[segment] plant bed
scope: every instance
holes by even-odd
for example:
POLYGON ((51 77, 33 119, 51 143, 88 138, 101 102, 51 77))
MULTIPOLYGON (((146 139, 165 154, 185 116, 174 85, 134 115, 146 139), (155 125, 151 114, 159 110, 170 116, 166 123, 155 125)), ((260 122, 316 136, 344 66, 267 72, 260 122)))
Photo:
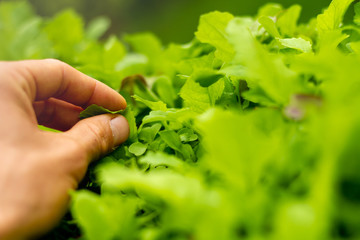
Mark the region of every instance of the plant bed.
MULTIPOLYGON (((353 0, 333 0, 328 9, 305 24, 298 24, 301 7, 296 4, 287 9, 277 4, 267 4, 253 17, 238 17, 228 13, 215 11, 201 16, 194 39, 188 44, 170 44, 166 47, 151 33, 125 35, 121 41, 115 36, 99 40, 108 27, 108 22, 102 18, 96 19, 85 28, 81 17, 71 10, 64 11, 50 19, 38 18, 26 3, 1 3, 0 11, 9 13, 0 15, 0 59, 7 60, 53 57, 62 60, 117 90, 127 99, 128 107, 123 113, 130 123, 130 136, 128 141, 91 166, 78 191, 72 192, 71 211, 54 231, 44 238, 53 239, 147 239, 186 239, 190 240, 235 239, 360 239, 360 233, 360 66, 360 2, 355 5, 354 23, 346 25, 342 24, 342 18, 353 0)), ((95 106, 84 117, 103 112, 95 106)))

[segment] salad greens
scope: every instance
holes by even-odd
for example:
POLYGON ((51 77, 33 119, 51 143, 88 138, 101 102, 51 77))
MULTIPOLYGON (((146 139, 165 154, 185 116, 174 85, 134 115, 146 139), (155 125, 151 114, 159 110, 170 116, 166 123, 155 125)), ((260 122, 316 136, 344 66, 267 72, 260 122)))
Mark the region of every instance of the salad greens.
MULTIPOLYGON (((71 215, 66 216, 58 228, 48 235, 48 239, 146 239, 205 239, 360 239, 360 110, 360 3, 354 4, 355 14, 353 24, 343 24, 342 19, 353 0, 333 0, 327 10, 305 24, 298 22, 302 6, 296 4, 285 10, 280 4, 265 4, 254 17, 243 17, 216 11, 202 15, 194 39, 188 44, 170 44, 164 47, 159 39, 151 33, 125 35, 121 40, 115 35, 101 38, 110 24, 106 18, 95 19, 85 27, 82 19, 73 10, 66 10, 50 19, 43 19, 35 15, 28 4, 4 2, 0 3, 0 59, 7 60, 50 57, 60 59, 117 90, 126 98, 129 107, 122 114, 129 120, 130 136, 126 142, 91 167, 79 190, 72 193, 71 215)), ((89 117, 109 111, 91 105, 80 117, 89 117)))

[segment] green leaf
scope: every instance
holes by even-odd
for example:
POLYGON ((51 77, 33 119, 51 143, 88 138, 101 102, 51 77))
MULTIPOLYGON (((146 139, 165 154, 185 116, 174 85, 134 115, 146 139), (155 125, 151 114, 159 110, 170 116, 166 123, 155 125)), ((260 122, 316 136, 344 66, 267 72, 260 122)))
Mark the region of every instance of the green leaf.
POLYGON ((91 192, 85 191, 83 190, 72 195, 72 212, 75 218, 79 222, 86 237, 90 240, 95 240, 100 239, 109 240, 113 238, 115 234, 114 232, 115 230, 110 228, 114 225, 109 218, 109 213, 107 208, 104 204, 101 198, 97 195, 91 192), (105 227, 108 231, 102 231, 105 227))
POLYGON ((336 29, 338 30, 324 32, 319 36, 318 43, 319 52, 325 52, 332 51, 339 46, 340 43, 349 37, 348 35, 343 33, 341 30, 342 29, 336 29))
POLYGON ((140 53, 145 55, 150 59, 155 59, 161 55, 162 51, 162 45, 160 41, 154 34, 150 33, 140 33, 136 34, 128 35, 125 36, 125 40, 130 43, 131 47, 133 48, 135 52, 140 53))
POLYGON ((78 70, 106 84, 110 87, 114 89, 118 89, 121 82, 122 73, 116 72, 112 70, 105 70, 103 66, 94 64, 88 64, 76 68, 78 70))
POLYGON ((230 66, 225 66, 218 71, 224 74, 228 77, 234 77, 241 78, 243 79, 246 75, 246 68, 244 66, 240 65, 228 65, 230 66))
POLYGON ((207 89, 202 87, 191 78, 189 78, 181 89, 180 94, 181 98, 185 101, 185 105, 192 109, 193 111, 201 113, 210 107, 210 101, 207 89))
POLYGON ((191 129, 187 128, 182 128, 184 129, 181 129, 178 133, 179 136, 181 141, 184 142, 189 142, 196 141, 198 139, 198 135, 194 133, 195 132, 191 129))
MULTIPOLYGON (((196 125, 202 136, 204 137, 203 142, 207 150, 206 157, 203 158, 205 164, 222 173, 223 177, 227 179, 237 187, 246 189, 250 189, 259 180, 263 167, 266 166, 265 162, 270 160, 274 150, 279 146, 275 136, 270 134, 275 128, 271 128, 270 132, 263 133, 255 124, 255 119, 267 119, 268 116, 273 121, 280 119, 277 112, 265 109, 242 115, 238 113, 230 111, 225 111, 218 109, 211 109, 200 116, 197 120, 196 125), (255 149, 262 149, 262 151, 258 151, 255 149)), ((259 125, 263 126, 264 122, 259 125)))
POLYGON ((71 194, 72 198, 72 205, 71 207, 73 215, 76 220, 80 225, 83 233, 87 239, 92 240, 102 239, 107 240, 119 238, 124 239, 136 239, 138 235, 138 225, 134 218, 137 205, 137 201, 133 199, 129 198, 124 199, 124 198, 118 195, 117 196, 112 194, 108 195, 104 194, 100 196, 86 190, 82 190, 71 194))
POLYGON ((217 72, 217 71, 210 69, 198 69, 200 70, 196 70, 190 77, 196 82, 199 83, 201 87, 208 87, 216 82, 224 76, 223 74, 217 72))
POLYGON ((155 81, 153 85, 153 89, 154 91, 165 104, 170 107, 174 107, 174 102, 178 96, 172 84, 172 79, 166 76, 159 76, 155 81))
POLYGON ((293 37, 296 31, 297 26, 297 22, 300 16, 301 10, 301 6, 299 5, 294 5, 284 11, 278 18, 276 22, 276 24, 278 27, 282 36, 291 37, 293 37))
POLYGON ((34 12, 29 3, 25 2, 6 2, 2 1, 0 5, 0 59, 5 60, 14 60, 33 59, 52 58, 56 56, 51 42, 43 31, 44 20, 34 14, 34 12))
POLYGON ((148 152, 146 155, 140 158, 139 162, 143 164, 147 164, 155 168, 160 166, 164 166, 179 170, 180 170, 185 167, 184 166, 184 162, 174 156, 166 154, 162 152, 148 152))
POLYGON ((137 156, 140 156, 144 154, 147 149, 147 145, 144 144, 140 142, 136 142, 132 144, 129 147, 129 152, 137 156))
POLYGON ((130 142, 136 142, 138 139, 138 131, 136 123, 136 119, 135 118, 134 113, 131 107, 128 106, 124 114, 124 116, 127 120, 129 124, 129 126, 130 132, 129 137, 127 141, 130 142))
POLYGON ((355 4, 354 8, 355 12, 354 21, 355 24, 360 25, 360 4, 359 2, 355 4))
POLYGON ((222 78, 215 83, 208 87, 208 92, 211 105, 214 106, 216 105, 216 101, 219 99, 220 99, 224 92, 225 87, 225 83, 223 78, 222 78))
POLYGON ((182 144, 180 137, 175 131, 171 130, 165 130, 160 132, 159 133, 159 134, 161 138, 168 146, 181 154, 185 160, 194 160, 194 153, 190 145, 186 144, 182 144))
POLYGON ((160 129, 161 129, 162 125, 158 123, 157 123, 155 124, 154 124, 150 127, 146 127, 142 128, 140 132, 139 133, 139 139, 147 143, 151 143, 155 138, 160 129))
POLYGON ((118 40, 116 36, 111 36, 105 43, 104 45, 103 62, 105 68, 108 69, 114 70, 117 63, 121 61, 124 57, 126 55, 126 51, 124 45, 118 40))
POLYGON ((183 108, 179 109, 170 109, 166 112, 162 111, 151 111, 148 115, 143 118, 141 127, 146 124, 156 122, 161 122, 168 121, 171 123, 173 122, 181 124, 185 123, 194 118, 194 117, 198 114, 193 111, 187 108, 183 108))
POLYGON ((355 53, 360 54, 360 42, 351 42, 349 45, 350 47, 355 53))
POLYGON ((274 3, 268 3, 259 8, 258 15, 257 13, 258 18, 264 16, 270 17, 274 17, 278 15, 283 9, 283 8, 280 4, 274 3))
POLYGON ((162 45, 160 41, 154 34, 150 33, 137 33, 139 34, 126 35, 125 37, 125 41, 127 41, 130 45, 133 48, 134 52, 142 54, 148 58, 149 62, 149 67, 150 67, 149 71, 154 72, 158 71, 164 67, 165 65, 163 61, 163 50, 162 45))
POLYGON ((310 42, 302 38, 287 38, 283 39, 276 39, 285 47, 295 49, 305 53, 308 53, 312 51, 312 46, 310 42))
POLYGON ((260 44, 251 34, 246 26, 241 19, 235 18, 228 25, 227 29, 229 41, 233 44, 236 54, 234 60, 239 64, 245 67, 245 74, 244 78, 247 82, 248 86, 251 89, 243 95, 248 100, 258 102, 265 105, 284 105, 290 100, 290 96, 301 87, 300 83, 297 81, 297 77, 295 73, 287 67, 281 56, 270 54, 272 53, 266 51, 260 44))
POLYGON ((182 150, 182 144, 179 136, 175 131, 171 130, 165 130, 160 132, 159 133, 160 137, 165 141, 167 145, 173 149, 179 152, 183 151, 182 150))
POLYGON ((214 53, 209 53, 211 54, 200 56, 201 57, 189 58, 185 59, 181 61, 176 65, 179 72, 180 72, 184 75, 188 75, 190 76, 192 74, 196 71, 202 69, 213 69, 214 67, 215 57, 214 53))
POLYGON ((259 22, 265 29, 270 35, 276 38, 280 38, 281 37, 279 32, 278 31, 277 27, 275 23, 271 18, 266 16, 263 16, 258 19, 259 22))
POLYGON ((208 43, 212 45, 217 49, 215 53, 216 57, 217 57, 223 61, 227 62, 231 60, 234 55, 234 51, 231 45, 227 40, 225 29, 230 20, 233 19, 233 15, 225 12, 220 12, 216 11, 201 16, 199 26, 197 31, 195 34, 200 41, 204 43, 208 43))
POLYGON ((144 99, 136 95, 134 95, 133 98, 137 101, 143 103, 152 110, 155 111, 167 111, 167 107, 165 103, 161 101, 159 101, 155 102, 144 99))
POLYGON ((212 105, 215 105, 216 100, 220 98, 223 93, 224 87, 224 82, 221 80, 224 76, 224 74, 214 70, 210 69, 198 69, 194 71, 194 72, 186 82, 180 91, 180 95, 184 100, 187 106, 188 106, 193 110, 198 112, 202 112, 212 105))
POLYGON ((96 40, 100 38, 108 29, 110 27, 110 23, 111 23, 110 19, 105 17, 98 17, 90 21, 86 30, 85 35, 87 38, 96 40))
POLYGON ((343 19, 343 17, 346 11, 350 5, 354 0, 332 0, 331 4, 330 5, 323 13, 318 15, 317 18, 317 28, 320 33, 322 32, 331 31, 337 29, 341 26, 343 19))
POLYGON ((61 131, 54 129, 46 127, 42 125, 38 125, 38 128, 43 131, 56 132, 61 132, 61 131))
POLYGON ((120 114, 124 113, 125 110, 113 111, 111 111, 103 107, 99 106, 95 104, 92 104, 83 111, 80 113, 79 118, 82 119, 98 115, 105 114, 120 114))
POLYGON ((58 14, 45 26, 45 32, 47 33, 48 37, 54 44, 54 48, 59 55, 68 60, 71 60, 77 51, 78 44, 83 40, 84 36, 84 28, 83 30, 84 23, 81 17, 72 10, 66 10, 58 14))
POLYGON ((128 54, 118 62, 115 66, 115 70, 119 72, 121 72, 121 79, 132 75, 139 74, 145 74, 147 71, 147 65, 149 62, 149 60, 145 55, 141 54, 133 53, 129 53, 131 54, 128 54))

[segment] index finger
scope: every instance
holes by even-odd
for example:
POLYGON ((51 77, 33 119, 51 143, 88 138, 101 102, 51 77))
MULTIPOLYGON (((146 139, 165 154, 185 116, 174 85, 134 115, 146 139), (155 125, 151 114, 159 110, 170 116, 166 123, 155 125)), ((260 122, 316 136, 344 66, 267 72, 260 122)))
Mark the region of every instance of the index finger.
POLYGON ((126 101, 120 94, 106 85, 84 74, 65 63, 54 59, 48 59, 44 60, 29 60, 14 62, 9 62, 8 64, 12 65, 9 69, 15 68, 14 70, 21 75, 17 76, 29 89, 28 94, 31 102, 45 100, 51 97, 63 100, 65 101, 84 108, 92 104, 96 104, 112 110, 118 110, 126 108, 126 101))

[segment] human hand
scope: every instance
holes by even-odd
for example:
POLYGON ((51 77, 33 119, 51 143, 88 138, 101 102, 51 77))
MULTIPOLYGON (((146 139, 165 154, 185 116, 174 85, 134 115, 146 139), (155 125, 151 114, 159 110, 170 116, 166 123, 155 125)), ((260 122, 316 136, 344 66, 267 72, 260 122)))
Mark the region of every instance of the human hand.
POLYGON ((78 117, 80 112, 89 105, 96 104, 115 111, 126 108, 126 103, 123 97, 115 91, 103 84, 81 73, 63 62, 50 60, 33 60, 14 62, 0 62, 0 215, 0 239, 26 239, 38 236, 50 230, 61 218, 67 210, 69 199, 69 190, 76 188, 79 182, 84 176, 89 162, 104 154, 127 139, 129 132, 129 127, 125 117, 106 114, 93 117, 79 121, 78 117), (65 131, 58 133, 42 131, 38 129, 38 123, 46 126, 65 131))

